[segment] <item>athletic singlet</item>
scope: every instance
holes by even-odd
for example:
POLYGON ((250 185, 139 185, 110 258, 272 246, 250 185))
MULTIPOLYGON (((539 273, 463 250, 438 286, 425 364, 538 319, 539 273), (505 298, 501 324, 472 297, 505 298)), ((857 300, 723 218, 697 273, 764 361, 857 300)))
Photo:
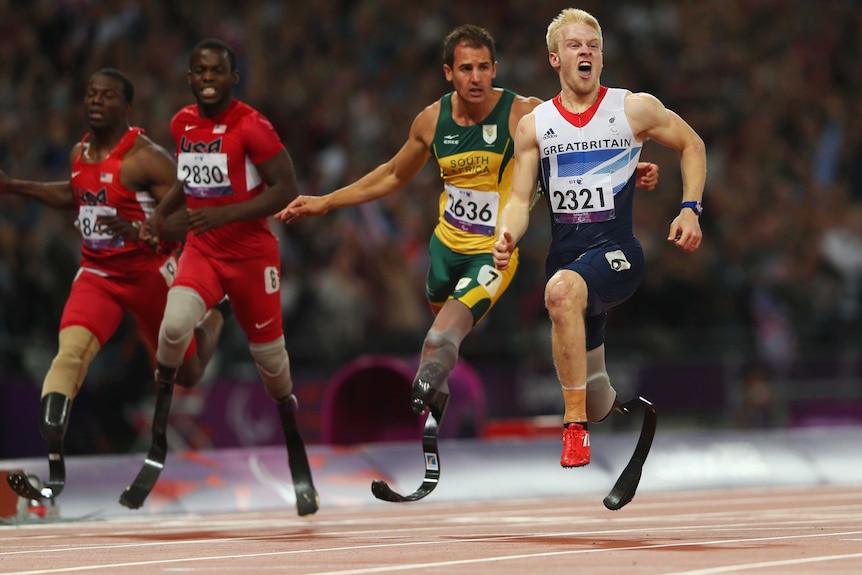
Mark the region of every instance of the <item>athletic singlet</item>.
POLYGON ((96 163, 88 163, 83 160, 83 155, 89 144, 90 133, 85 134, 81 142, 81 151, 72 162, 70 183, 78 208, 77 226, 82 236, 82 255, 81 268, 111 276, 147 273, 152 269, 150 262, 163 262, 166 253, 176 248, 176 244, 166 242, 160 255, 143 242, 125 240, 121 237, 113 237, 96 224, 98 216, 119 216, 131 221, 145 220, 155 210, 156 200, 148 191, 132 191, 121 184, 121 168, 124 156, 133 145, 138 136, 144 132, 141 128, 131 127, 103 161, 96 163))
POLYGON ((430 150, 437 160, 444 186, 439 202, 439 220, 434 232, 444 245, 453 251, 464 254, 488 253, 493 249, 499 217, 509 197, 512 175, 513 142, 509 129, 509 117, 515 93, 504 89, 500 100, 485 120, 473 126, 459 126, 452 118, 451 92, 441 98, 439 118, 430 150))
MULTIPOLYGON (((171 131, 177 145, 177 178, 185 181, 186 208, 193 209, 214 206, 223 206, 248 201, 262 192, 265 186, 255 166, 270 158, 283 149, 281 141, 271 124, 265 117, 250 106, 234 99, 225 111, 216 118, 200 117, 196 103, 180 110, 171 121, 171 131)), ((194 245, 207 256, 228 260, 239 260, 269 252, 278 243, 265 217, 252 220, 233 222, 198 235, 190 231, 186 239, 187 245, 194 245)))
POLYGON ((563 242, 581 252, 633 234, 632 214, 637 165, 642 147, 635 139, 624 111, 624 100, 627 90, 601 86, 598 99, 588 111, 579 115, 563 109, 560 95, 535 107, 536 136, 540 151, 540 184, 548 205, 552 227, 552 244, 563 242))

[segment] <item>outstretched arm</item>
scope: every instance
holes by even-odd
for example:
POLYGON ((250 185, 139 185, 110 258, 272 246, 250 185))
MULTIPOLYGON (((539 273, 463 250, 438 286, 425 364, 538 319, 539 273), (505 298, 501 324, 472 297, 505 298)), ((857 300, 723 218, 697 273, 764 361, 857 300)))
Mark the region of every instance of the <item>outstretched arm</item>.
POLYGON ((28 197, 53 208, 64 209, 73 209, 77 206, 70 185, 68 181, 48 182, 40 182, 12 179, 0 171, 0 192, 28 197))
POLYGON ((361 204, 376 200, 389 194, 402 187, 419 172, 430 156, 429 145, 433 137, 440 106, 436 104, 427 108, 417 116, 412 125, 408 139, 393 157, 353 183, 323 196, 299 196, 286 207, 275 215, 276 219, 290 223, 306 217, 322 215, 333 209, 361 204))
MULTIPOLYGON (((33 199, 53 208, 64 209, 75 209, 77 205, 71 188, 70 181, 42 182, 13 179, 8 177, 4 172, 0 171, 0 193, 19 195, 33 199)), ((80 143, 73 148, 70 158, 74 159, 79 149, 80 143)))
MULTIPOLYGON (((29 180, 17 180, 9 177, 0 170, 0 193, 27 197, 42 203, 49 207, 65 210, 73 210, 78 207, 71 184, 68 180, 60 182, 36 182, 29 180)), ((72 164, 81 152, 81 144, 75 144, 69 154, 69 164, 72 164)))

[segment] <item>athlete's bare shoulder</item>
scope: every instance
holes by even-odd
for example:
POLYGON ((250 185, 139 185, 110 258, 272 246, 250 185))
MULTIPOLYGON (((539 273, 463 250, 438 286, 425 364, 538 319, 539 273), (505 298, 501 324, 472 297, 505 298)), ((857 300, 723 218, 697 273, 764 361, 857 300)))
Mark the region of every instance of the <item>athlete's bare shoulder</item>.
POLYGON ((140 156, 137 160, 160 160, 159 156, 164 157, 173 162, 172 157, 164 147, 154 141, 146 135, 142 133, 139 134, 129 151, 126 155, 126 159, 131 159, 140 156))
POLYGON ((533 96, 524 96, 516 94, 512 107, 513 111, 517 110, 520 114, 522 116, 530 112, 543 102, 541 99, 533 96))
POLYGON ((416 117, 411 127, 411 138, 421 140, 426 146, 430 146, 436 133, 436 128, 440 113, 441 105, 440 98, 424 108, 416 117))
POLYGON ((630 92, 626 94, 624 102, 625 114, 635 135, 639 137, 643 132, 648 131, 656 127, 667 123, 667 111, 665 107, 659 99, 653 95, 645 92, 634 93, 630 92))
POLYGON ((440 98, 425 107, 420 113, 420 115, 425 114, 430 114, 434 116, 436 121, 436 117, 439 116, 441 105, 442 98, 440 98))
POLYGON ((521 119, 522 118, 533 111, 538 105, 542 103, 542 100, 536 97, 516 95, 513 101, 510 113, 509 123, 510 127, 510 133, 514 134, 521 119))
POLYGON ((70 164, 74 162, 82 153, 85 145, 81 142, 77 142, 72 148, 70 152, 70 164))
POLYGON ((132 146, 123 158, 122 177, 124 184, 132 190, 136 186, 146 189, 155 184, 170 183, 176 179, 176 169, 173 158, 164 147, 160 145, 144 134, 139 134, 132 146))
POLYGON ((648 122, 653 119, 663 116, 666 112, 665 107, 659 99, 650 93, 642 92, 635 93, 630 92, 625 95, 624 103, 626 114, 631 121, 633 119, 648 122))

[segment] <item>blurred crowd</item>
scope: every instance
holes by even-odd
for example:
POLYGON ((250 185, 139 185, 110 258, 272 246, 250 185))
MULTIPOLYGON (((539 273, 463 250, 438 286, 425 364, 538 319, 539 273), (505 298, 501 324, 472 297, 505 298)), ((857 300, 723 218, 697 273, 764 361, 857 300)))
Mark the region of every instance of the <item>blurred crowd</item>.
MULTIPOLYGON (((862 296, 862 46, 862 14, 855 0, 586 0, 574 5, 594 13, 604 29, 605 84, 653 93, 700 132, 709 149, 703 248, 687 256, 664 240, 681 195, 677 157, 648 142, 641 158, 661 165, 661 183, 654 192, 639 191, 636 208, 636 230, 648 256, 645 280, 637 295, 611 314, 608 338, 617 348, 657 354, 709 354, 735 345, 759 364, 781 368, 804 350, 858 344, 862 296)), ((546 58, 545 28, 567 2, 398 0, 0 0, 0 168, 13 177, 43 180, 67 179, 71 146, 87 131, 81 102, 86 81, 99 67, 117 67, 129 75, 137 88, 132 117, 155 140, 173 151, 168 125, 173 112, 193 101, 185 81, 190 47, 205 37, 219 37, 237 50, 242 81, 236 94, 269 116, 296 164, 302 194, 323 194, 352 181, 389 158, 403 143, 414 115, 449 89, 441 69, 441 39, 455 25, 472 22, 488 28, 497 39, 498 85, 545 99, 555 96, 560 85, 546 58)), ((428 238, 436 220, 439 176, 430 165, 404 189, 381 201, 291 225, 271 223, 281 239, 283 262, 282 290, 288 350, 295 365, 337 364, 364 352, 416 353, 430 321, 423 290, 428 238)), ((71 216, 22 199, 0 196, 0 348, 3 376, 35 377, 55 348, 58 320, 78 262, 79 240, 71 216)), ((532 353, 546 341, 547 321, 542 300, 544 256, 549 236, 546 210, 540 203, 522 247, 522 268, 513 286, 484 325, 465 342, 464 355, 506 358, 532 353)), ((134 329, 120 332, 113 351, 100 361, 111 371, 136 356, 134 329)), ((224 371, 248 361, 241 331, 228 329, 222 343, 224 371)))

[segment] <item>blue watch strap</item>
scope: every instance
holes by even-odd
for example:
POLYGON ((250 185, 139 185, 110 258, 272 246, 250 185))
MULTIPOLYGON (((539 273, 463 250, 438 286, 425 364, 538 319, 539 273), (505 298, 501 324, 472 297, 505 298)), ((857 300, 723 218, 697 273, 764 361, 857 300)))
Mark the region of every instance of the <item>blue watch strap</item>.
POLYGON ((686 201, 681 203, 680 208, 681 210, 685 208, 689 208, 693 210, 696 215, 700 216, 703 212, 703 208, 701 202, 695 201, 686 201))

